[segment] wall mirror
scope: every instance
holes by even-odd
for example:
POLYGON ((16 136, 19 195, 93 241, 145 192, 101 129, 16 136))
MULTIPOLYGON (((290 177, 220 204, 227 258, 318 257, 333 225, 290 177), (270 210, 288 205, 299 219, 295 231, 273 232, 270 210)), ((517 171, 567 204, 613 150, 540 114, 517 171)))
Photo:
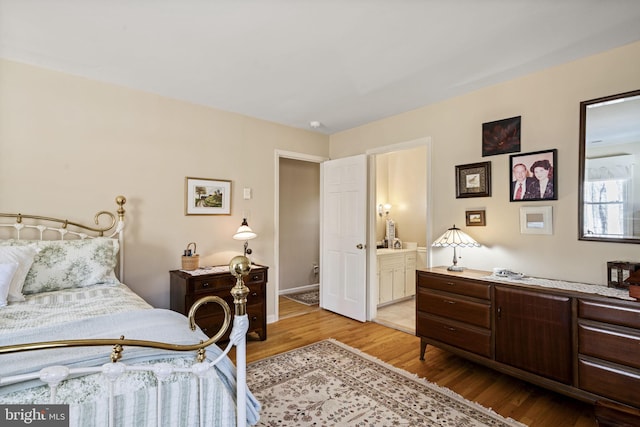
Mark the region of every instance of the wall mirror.
POLYGON ((640 243, 640 90, 616 95, 580 102, 579 189, 579 239, 583 240, 630 243, 640 243))

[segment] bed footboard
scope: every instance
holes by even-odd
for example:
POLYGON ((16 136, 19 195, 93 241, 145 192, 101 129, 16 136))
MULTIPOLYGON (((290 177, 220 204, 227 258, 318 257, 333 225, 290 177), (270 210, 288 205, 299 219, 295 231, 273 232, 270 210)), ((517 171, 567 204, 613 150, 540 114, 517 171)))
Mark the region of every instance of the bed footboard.
POLYGON ((199 425, 205 425, 204 411, 205 399, 205 379, 223 359, 228 361, 227 356, 232 347, 236 345, 236 425, 244 427, 247 423, 246 348, 246 338, 249 322, 246 312, 246 296, 250 293, 242 278, 250 272, 250 261, 242 255, 232 259, 229 265, 230 270, 237 280, 231 292, 234 299, 235 313, 229 345, 213 360, 207 360, 206 352, 208 347, 214 345, 225 333, 231 322, 231 311, 226 302, 219 297, 209 296, 198 300, 191 308, 188 315, 190 329, 195 330, 195 313, 202 305, 213 302, 222 306, 225 314, 224 323, 216 334, 207 340, 202 340, 198 343, 189 345, 132 339, 122 336, 118 339, 84 339, 38 342, 0 347, 0 356, 7 354, 70 347, 114 346, 110 356, 111 362, 100 366, 82 367, 70 367, 62 365, 48 366, 34 372, 0 378, 0 387, 38 379, 49 388, 49 402, 41 402, 53 404, 58 403, 58 389, 60 384, 67 379, 82 375, 101 373, 107 380, 109 391, 108 401, 109 425, 113 426, 115 413, 115 400, 113 384, 127 372, 149 372, 156 380, 156 415, 157 425, 162 425, 164 383, 167 378, 177 373, 187 373, 197 379, 197 391, 199 403, 199 425), (196 351, 196 361, 189 366, 179 367, 166 363, 125 364, 121 360, 126 347, 138 347, 183 352, 196 351))

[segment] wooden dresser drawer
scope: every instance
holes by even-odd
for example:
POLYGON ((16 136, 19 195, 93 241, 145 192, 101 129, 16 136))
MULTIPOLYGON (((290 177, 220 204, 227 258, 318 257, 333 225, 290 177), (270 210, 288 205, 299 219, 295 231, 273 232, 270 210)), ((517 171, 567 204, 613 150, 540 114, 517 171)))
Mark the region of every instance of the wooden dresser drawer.
POLYGON ((578 299, 578 317, 583 318, 640 329, 640 304, 636 307, 621 304, 619 305, 603 302, 578 299))
POLYGON ((578 329, 579 353, 622 364, 638 368, 640 368, 640 332, 631 329, 623 330, 616 330, 608 328, 591 325, 579 324, 578 329))
POLYGON ((455 294, 436 293, 426 289, 422 288, 418 290, 417 309, 425 312, 485 328, 489 328, 491 324, 491 309, 489 303, 482 303, 456 298, 455 294))
POLYGON ((489 300, 490 298, 490 284, 478 283, 469 281, 469 279, 461 279, 454 277, 447 277, 424 273, 419 271, 418 274, 418 285, 426 288, 448 292, 489 300))
POLYGON ((632 406, 637 407, 640 394, 640 370, 618 366, 614 364, 601 363, 584 357, 579 357, 579 387, 585 390, 632 406))
POLYGON ((491 335, 490 330, 486 330, 465 325, 461 323, 417 312, 417 335, 423 337, 429 338, 487 357, 491 357, 491 335))

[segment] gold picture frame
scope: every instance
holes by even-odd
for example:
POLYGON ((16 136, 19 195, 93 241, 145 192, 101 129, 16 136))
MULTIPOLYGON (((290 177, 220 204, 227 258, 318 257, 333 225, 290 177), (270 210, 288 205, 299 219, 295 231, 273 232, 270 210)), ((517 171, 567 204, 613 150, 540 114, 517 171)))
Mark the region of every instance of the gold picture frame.
POLYGON ((231 215, 231 181, 225 180, 203 178, 185 177, 185 215, 231 215))

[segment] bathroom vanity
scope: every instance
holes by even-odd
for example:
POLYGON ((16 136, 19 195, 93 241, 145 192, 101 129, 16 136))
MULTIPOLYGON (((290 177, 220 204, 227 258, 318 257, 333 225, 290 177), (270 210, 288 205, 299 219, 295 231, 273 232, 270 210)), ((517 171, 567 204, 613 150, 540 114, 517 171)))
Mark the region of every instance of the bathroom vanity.
POLYGON ((377 249, 378 300, 378 306, 383 305, 407 298, 415 295, 416 289, 416 269, 417 249, 388 249, 377 249))

